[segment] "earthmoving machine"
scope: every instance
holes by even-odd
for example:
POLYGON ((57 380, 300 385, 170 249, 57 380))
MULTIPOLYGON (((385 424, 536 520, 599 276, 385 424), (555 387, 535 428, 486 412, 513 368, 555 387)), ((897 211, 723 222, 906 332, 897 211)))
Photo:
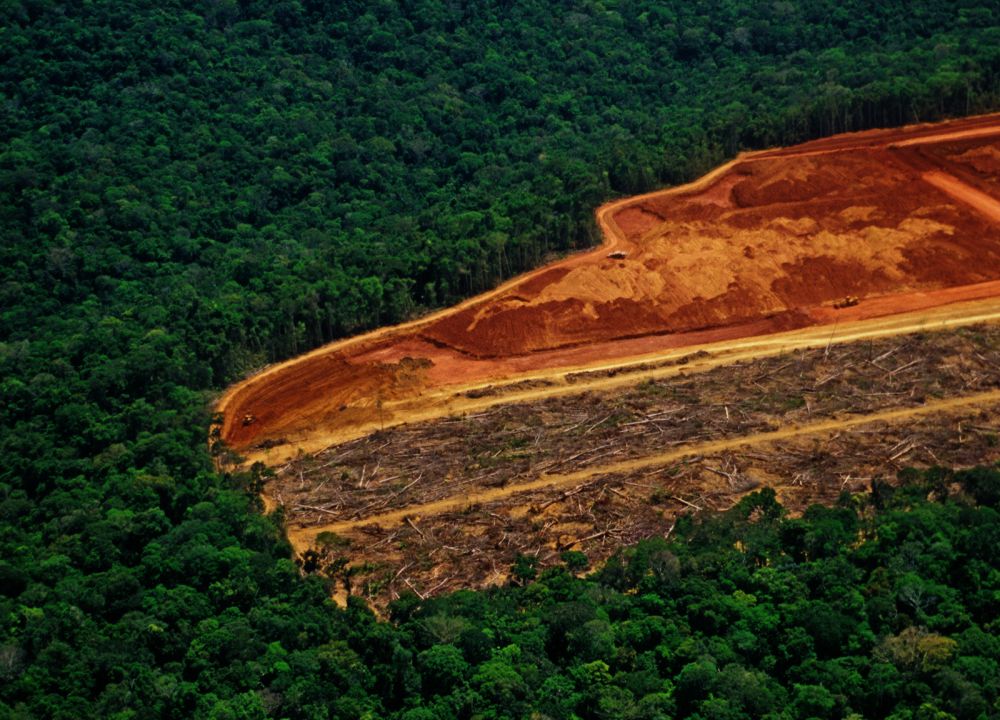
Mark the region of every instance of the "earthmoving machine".
POLYGON ((256 417, 251 414, 245 414, 242 420, 242 423, 244 427, 252 424, 256 421, 256 417))
POLYGON ((628 255, 626 251, 617 250, 619 251, 614 251, 605 256, 610 259, 625 259, 628 255))
POLYGON ((834 309, 841 309, 851 307, 858 305, 860 300, 857 296, 849 295, 833 304, 834 309))

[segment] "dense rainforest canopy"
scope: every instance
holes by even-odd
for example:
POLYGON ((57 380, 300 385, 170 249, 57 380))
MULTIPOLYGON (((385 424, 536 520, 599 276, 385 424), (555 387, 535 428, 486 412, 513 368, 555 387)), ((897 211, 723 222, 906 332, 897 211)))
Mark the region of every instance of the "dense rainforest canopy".
POLYGON ((763 2, 411 1, 341 2, 9 0, 0 9, 0 718, 517 717, 824 717, 972 718, 997 716, 999 562, 994 472, 961 476, 968 491, 949 501, 937 475, 933 502, 921 491, 782 520, 767 495, 750 500, 731 517, 678 529, 679 542, 641 545, 585 581, 560 571, 523 586, 399 606, 388 624, 356 605, 341 613, 329 603, 323 577, 300 578, 276 518, 257 515, 254 474, 218 476, 205 443, 211 392, 259 365, 478 291, 544 259, 594 242, 593 207, 611 197, 691 178, 742 148, 784 144, 834 132, 984 111, 1000 106, 1000 12, 994 2, 816 0, 763 2))

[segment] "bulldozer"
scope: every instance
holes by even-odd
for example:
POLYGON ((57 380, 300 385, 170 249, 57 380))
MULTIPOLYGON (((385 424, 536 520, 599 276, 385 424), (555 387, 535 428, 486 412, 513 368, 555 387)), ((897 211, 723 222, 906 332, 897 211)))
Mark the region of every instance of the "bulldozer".
POLYGON ((858 297, 853 295, 849 295, 833 304, 834 309, 842 309, 858 305, 860 301, 858 297))

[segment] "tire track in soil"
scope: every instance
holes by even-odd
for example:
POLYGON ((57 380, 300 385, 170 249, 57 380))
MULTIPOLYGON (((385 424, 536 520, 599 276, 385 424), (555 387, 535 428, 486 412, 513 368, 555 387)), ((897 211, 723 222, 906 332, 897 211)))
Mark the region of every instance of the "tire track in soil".
POLYGON ((942 171, 936 170, 923 173, 922 179, 951 197, 973 208, 994 222, 1000 223, 1000 202, 989 195, 964 183, 957 178, 942 171))
POLYGON ((532 481, 455 496, 355 520, 343 521, 322 526, 288 526, 287 531, 289 539, 296 549, 301 552, 310 546, 318 534, 325 532, 347 533, 356 528, 374 524, 385 527, 404 522, 409 518, 459 511, 471 505, 502 500, 522 493, 543 489, 555 489, 574 485, 596 476, 617 474, 665 465, 692 455, 708 455, 732 449, 772 443, 801 436, 821 435, 881 422, 898 423, 916 417, 939 414, 966 408, 1000 403, 1000 389, 987 392, 930 402, 920 407, 897 409, 847 418, 837 418, 807 424, 791 426, 768 432, 687 445, 667 452, 566 473, 544 474, 532 481))

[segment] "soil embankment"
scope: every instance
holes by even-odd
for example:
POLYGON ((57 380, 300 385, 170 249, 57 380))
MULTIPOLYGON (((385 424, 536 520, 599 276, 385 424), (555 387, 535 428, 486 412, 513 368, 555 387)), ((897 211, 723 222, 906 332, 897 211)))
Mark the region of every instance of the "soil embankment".
POLYGON ((223 440, 245 455, 269 446, 285 457, 315 446, 319 438, 356 436, 385 424, 396 424, 421 413, 421 397, 448 413, 450 399, 470 386, 506 381, 552 368, 582 368, 670 350, 834 323, 843 330, 853 322, 930 308, 943 303, 1000 296, 1000 114, 937 125, 843 135, 795 147, 744 155, 690 185, 613 202, 597 210, 606 244, 514 280, 489 293, 423 319, 334 344, 268 370, 232 388, 221 402, 223 440), (847 296, 860 298, 857 306, 835 311, 832 305, 847 296))

